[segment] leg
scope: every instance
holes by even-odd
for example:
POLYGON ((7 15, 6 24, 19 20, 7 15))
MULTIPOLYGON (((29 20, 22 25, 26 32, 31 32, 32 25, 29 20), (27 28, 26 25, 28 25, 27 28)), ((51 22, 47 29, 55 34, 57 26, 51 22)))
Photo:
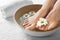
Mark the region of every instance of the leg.
POLYGON ((45 30, 43 31, 50 30, 57 27, 60 21, 60 0, 58 0, 55 4, 53 8, 49 14, 47 15, 46 19, 47 19, 49 23, 46 27, 47 28, 40 28, 40 30, 45 30))
MULTIPOLYGON (((54 7, 50 13, 49 16, 51 15, 51 18, 52 20, 49 19, 50 24, 48 28, 48 30, 52 29, 56 27, 57 27, 60 22, 60 0, 58 0, 54 6, 54 7), (51 21, 51 22, 50 23, 50 21, 51 21), (51 25, 51 23, 52 23, 52 24, 51 25)), ((48 15, 47 18, 48 20, 48 15)))
POLYGON ((45 4, 42 7, 40 10, 38 10, 38 12, 32 17, 32 20, 30 19, 28 21, 30 20, 31 22, 28 22, 31 23, 32 25, 28 27, 26 29, 30 29, 31 30, 35 28, 35 25, 39 17, 40 18, 40 17, 45 17, 50 9, 51 10, 55 2, 56 2, 56 0, 46 0, 45 4), (33 20, 33 21, 32 21, 33 20))

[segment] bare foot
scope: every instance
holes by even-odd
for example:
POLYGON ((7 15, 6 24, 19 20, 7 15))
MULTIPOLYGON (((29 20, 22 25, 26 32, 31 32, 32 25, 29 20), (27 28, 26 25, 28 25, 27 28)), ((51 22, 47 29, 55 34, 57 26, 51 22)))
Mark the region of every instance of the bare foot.
POLYGON ((49 10, 51 10, 55 2, 55 0, 53 1, 54 0, 50 1, 52 0, 47 0, 46 2, 40 10, 33 16, 24 21, 23 25, 28 28, 25 29, 30 29, 31 30, 35 28, 37 20, 39 19, 37 18, 44 17, 47 15, 47 14, 49 10))
POLYGON ((51 12, 50 12, 46 18, 47 19, 49 23, 48 24, 44 29, 44 27, 40 28, 40 30, 47 31, 47 30, 51 30, 55 28, 59 25, 60 21, 60 1, 57 1, 55 5, 54 6, 54 7, 51 12))

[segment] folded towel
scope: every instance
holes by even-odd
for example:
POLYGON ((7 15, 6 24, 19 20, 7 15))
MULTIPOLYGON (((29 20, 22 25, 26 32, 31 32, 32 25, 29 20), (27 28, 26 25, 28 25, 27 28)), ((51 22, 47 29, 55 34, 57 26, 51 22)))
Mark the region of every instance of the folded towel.
POLYGON ((1 7, 0 7, 3 17, 6 18, 13 16, 14 11, 17 9, 22 7, 33 3, 32 1, 28 0, 22 0, 18 1, 16 0, 16 1, 11 3, 11 2, 7 5, 5 5, 1 7))
POLYGON ((46 0, 32 0, 34 4, 42 4, 43 5, 46 0))

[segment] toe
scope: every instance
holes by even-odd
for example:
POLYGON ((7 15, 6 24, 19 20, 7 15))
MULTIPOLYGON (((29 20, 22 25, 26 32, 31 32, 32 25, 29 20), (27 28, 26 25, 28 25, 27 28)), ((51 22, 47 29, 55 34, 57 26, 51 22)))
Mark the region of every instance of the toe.
POLYGON ((43 26, 39 29, 43 31, 45 30, 45 26, 43 26))
POLYGON ((45 30, 45 26, 39 27, 36 26, 37 29, 43 31, 45 30))
POLYGON ((48 26, 46 26, 44 30, 45 31, 47 31, 48 30, 48 26))
POLYGON ((28 21, 27 23, 23 23, 23 27, 24 26, 28 25, 28 21))
POLYGON ((31 24, 28 24, 24 27, 28 27, 32 25, 31 24))
POLYGON ((25 28, 25 29, 30 30, 36 29, 35 28, 35 24, 33 24, 30 26, 25 28))
POLYGON ((45 27, 42 27, 41 30, 44 31, 45 31, 45 27))
POLYGON ((23 25, 24 26, 28 24, 28 20, 26 20, 28 19, 24 20, 23 25))

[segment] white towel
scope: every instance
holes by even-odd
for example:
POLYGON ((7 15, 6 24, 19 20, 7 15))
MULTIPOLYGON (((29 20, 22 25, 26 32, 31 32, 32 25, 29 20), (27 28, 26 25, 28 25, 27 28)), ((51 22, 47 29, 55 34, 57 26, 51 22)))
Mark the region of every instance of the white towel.
POLYGON ((3 17, 6 18, 13 16, 14 11, 18 8, 20 8, 27 5, 32 4, 33 4, 33 2, 29 0, 17 0, 19 1, 15 0, 15 2, 5 3, 8 5, 5 5, 1 7, 0 7, 3 17))
POLYGON ((32 0, 34 4, 42 4, 43 5, 46 0, 32 0))

